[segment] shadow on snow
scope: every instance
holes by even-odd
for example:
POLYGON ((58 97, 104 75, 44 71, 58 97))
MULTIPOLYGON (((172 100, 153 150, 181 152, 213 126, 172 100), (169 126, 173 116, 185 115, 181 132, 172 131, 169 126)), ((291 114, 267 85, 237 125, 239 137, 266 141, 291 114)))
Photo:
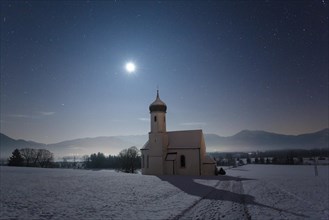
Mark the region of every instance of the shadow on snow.
MULTIPOLYGON (((235 181, 239 182, 243 181, 254 180, 254 179, 241 178, 237 177, 227 176, 156 176, 163 181, 166 181, 188 194, 200 197, 200 199, 194 204, 188 210, 196 205, 200 200, 205 199, 215 200, 222 201, 227 201, 237 203, 244 205, 253 205, 257 206, 271 209, 280 212, 284 212, 300 217, 310 217, 305 215, 273 207, 256 202, 254 197, 250 195, 237 193, 215 188, 220 183, 219 181, 215 187, 209 186, 204 185, 193 181, 197 179, 207 180, 230 181, 235 181)), ((185 209, 184 214, 186 210, 185 209)))

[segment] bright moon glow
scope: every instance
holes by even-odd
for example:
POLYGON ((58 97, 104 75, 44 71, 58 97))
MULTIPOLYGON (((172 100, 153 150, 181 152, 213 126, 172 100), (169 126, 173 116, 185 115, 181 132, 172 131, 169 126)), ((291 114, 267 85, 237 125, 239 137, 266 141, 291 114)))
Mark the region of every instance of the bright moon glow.
POLYGON ((136 69, 136 67, 134 63, 130 62, 128 63, 127 63, 125 67, 127 72, 129 73, 133 73, 136 69))

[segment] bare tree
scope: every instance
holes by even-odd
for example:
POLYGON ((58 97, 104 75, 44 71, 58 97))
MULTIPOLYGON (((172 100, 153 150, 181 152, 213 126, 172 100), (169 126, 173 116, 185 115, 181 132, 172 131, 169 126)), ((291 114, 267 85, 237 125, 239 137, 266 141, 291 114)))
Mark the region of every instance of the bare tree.
POLYGON ((53 154, 49 151, 45 149, 37 149, 25 148, 20 150, 20 153, 24 160, 26 166, 32 166, 49 167, 50 165, 53 161, 53 154))
POLYGON ((41 156, 42 152, 40 150, 32 149, 32 154, 33 166, 37 166, 37 164, 39 160, 39 159, 41 156))
POLYGON ((35 154, 35 150, 30 148, 23 148, 25 149, 21 149, 20 152, 20 153, 24 159, 24 160, 26 164, 26 166, 31 166, 29 165, 33 162, 31 161, 34 161, 35 154))
POLYGON ((86 168, 89 166, 90 160, 89 156, 88 155, 84 155, 82 158, 83 163, 83 167, 86 168))
POLYGON ((53 153, 52 153, 49 151, 45 149, 39 149, 38 152, 39 158, 38 156, 39 165, 42 167, 49 167, 53 161, 53 153))
POLYGON ((134 173, 136 170, 140 165, 140 161, 139 150, 134 146, 127 149, 125 149, 120 152, 118 156, 119 157, 121 169, 125 172, 127 172, 134 173))

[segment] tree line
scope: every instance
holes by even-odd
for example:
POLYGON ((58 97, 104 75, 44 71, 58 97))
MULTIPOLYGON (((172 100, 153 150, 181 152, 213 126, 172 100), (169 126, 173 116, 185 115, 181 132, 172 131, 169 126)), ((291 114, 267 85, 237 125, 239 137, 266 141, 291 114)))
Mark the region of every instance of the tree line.
POLYGON ((303 164, 303 158, 325 157, 329 156, 329 148, 323 148, 321 149, 314 149, 308 150, 304 149, 286 150, 276 150, 260 152, 251 152, 247 153, 243 152, 235 152, 231 153, 219 152, 212 152, 208 154, 213 157, 217 162, 217 166, 233 166, 238 163, 238 164, 243 163, 241 159, 245 158, 247 164, 253 163, 258 164, 284 164, 288 165, 299 164, 303 164))
POLYGON ((141 159, 139 150, 134 146, 127 149, 122 150, 117 156, 113 156, 113 155, 106 156, 102 153, 96 153, 92 154, 89 156, 84 156, 83 161, 84 167, 88 169, 114 169, 122 171, 128 173, 135 173, 137 169, 141 169, 141 159))
MULTIPOLYGON (((128 173, 136 173, 137 169, 141 169, 141 158, 139 150, 134 146, 127 149, 122 150, 117 156, 110 155, 106 156, 102 153, 98 152, 90 155, 90 156, 87 155, 83 157, 82 165, 78 167, 88 169, 113 169, 128 173)), ((53 154, 49 151, 44 149, 39 149, 26 148, 22 149, 16 149, 12 152, 12 156, 8 160, 8 166, 13 166, 44 167, 71 168, 78 168, 77 163, 75 161, 72 163, 66 161, 60 162, 54 162, 53 154)))
POLYGON ((23 149, 16 149, 12 152, 12 156, 8 159, 8 165, 11 166, 18 166, 37 167, 53 167, 54 163, 52 162, 54 161, 53 154, 49 150, 43 149, 39 149, 25 148, 23 149))

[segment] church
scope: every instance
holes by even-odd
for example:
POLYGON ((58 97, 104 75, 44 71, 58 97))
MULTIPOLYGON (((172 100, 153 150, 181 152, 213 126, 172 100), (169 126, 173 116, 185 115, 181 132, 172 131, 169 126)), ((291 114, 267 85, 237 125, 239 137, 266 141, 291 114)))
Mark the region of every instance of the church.
POLYGON ((173 131, 167 132, 166 129, 166 115, 167 105, 159 98, 159 91, 157 91, 156 100, 149 106, 150 114, 151 131, 149 133, 149 138, 141 150, 141 156, 142 160, 141 162, 142 174, 147 175, 215 175, 216 165, 215 161, 213 159, 206 155, 206 149, 204 137, 202 130, 173 131))

